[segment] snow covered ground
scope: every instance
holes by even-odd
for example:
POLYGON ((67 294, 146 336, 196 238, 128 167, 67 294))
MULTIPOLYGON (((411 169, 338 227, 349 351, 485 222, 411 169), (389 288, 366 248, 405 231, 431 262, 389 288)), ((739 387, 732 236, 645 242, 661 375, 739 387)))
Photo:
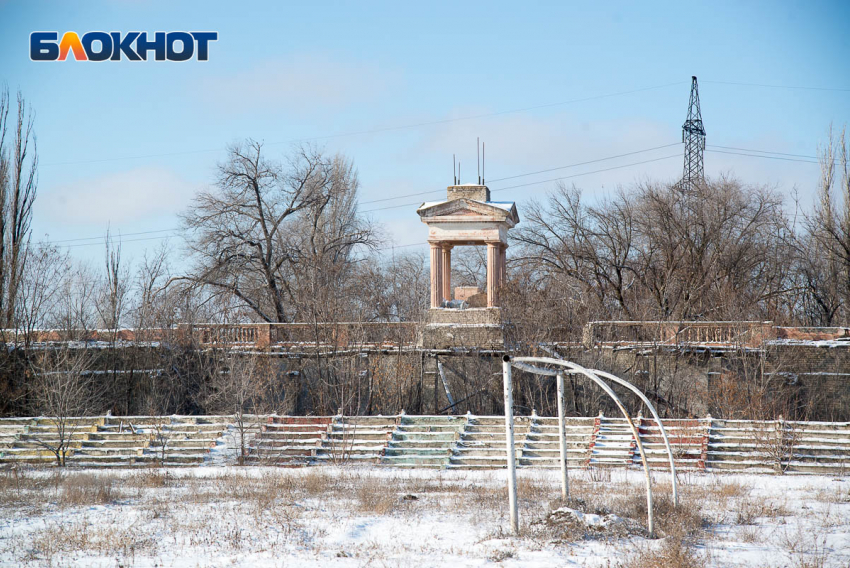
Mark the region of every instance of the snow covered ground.
POLYGON ((0 472, 0 566, 258 566, 409 567, 446 566, 535 566, 664 567, 717 566, 797 567, 850 566, 850 477, 683 474, 680 478, 681 509, 675 511, 669 503, 669 476, 655 473, 656 511, 659 539, 645 534, 645 495, 640 471, 571 471, 571 502, 560 502, 557 471, 519 471, 521 535, 508 534, 506 472, 407 470, 341 466, 298 469, 218 467, 109 471, 97 470, 0 472))

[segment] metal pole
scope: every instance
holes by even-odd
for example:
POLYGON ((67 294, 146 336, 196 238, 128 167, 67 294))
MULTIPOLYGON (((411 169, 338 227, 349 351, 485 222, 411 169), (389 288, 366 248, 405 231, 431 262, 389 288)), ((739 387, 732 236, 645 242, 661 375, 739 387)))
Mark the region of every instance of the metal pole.
POLYGON ((677 473, 675 465, 674 456, 665 428, 656 410, 647 397, 636 387, 630 383, 612 374, 602 371, 596 370, 592 370, 592 372, 603 378, 611 380, 629 389, 643 401, 650 411, 659 427, 668 457, 671 474, 672 495, 674 506, 678 506, 679 502, 678 498, 677 477, 677 473))
POLYGON ((512 389, 512 381, 510 357, 506 354, 503 358, 503 378, 506 439, 506 445, 508 472, 508 486, 511 530, 515 534, 519 534, 519 527, 517 501, 517 489, 515 455, 512 389))
POLYGON ((564 400, 564 377, 563 373, 558 373, 557 378, 558 423, 559 427, 560 456, 561 460, 561 489, 562 499, 566 500, 569 496, 568 472, 567 467, 567 451, 565 431, 564 400))
POLYGON ((619 408, 631 430, 642 460, 646 480, 648 517, 647 521, 649 534, 654 534, 654 525, 653 502, 651 487, 651 477, 642 442, 640 436, 623 404, 611 388, 598 376, 591 371, 577 364, 563 360, 545 357, 519 357, 514 360, 518 363, 538 363, 558 365, 569 369, 585 376, 598 384, 615 403, 619 408))

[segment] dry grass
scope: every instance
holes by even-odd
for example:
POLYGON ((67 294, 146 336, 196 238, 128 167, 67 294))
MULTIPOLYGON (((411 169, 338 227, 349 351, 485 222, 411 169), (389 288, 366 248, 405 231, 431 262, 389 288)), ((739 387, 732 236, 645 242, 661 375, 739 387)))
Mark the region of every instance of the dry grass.
POLYGON ((31 535, 28 545, 22 552, 22 559, 26 561, 44 560, 47 565, 51 565, 55 557, 65 557, 72 553, 80 552, 110 555, 116 558, 133 559, 137 553, 156 553, 157 545, 154 536, 132 525, 92 523, 85 517, 79 520, 48 522, 45 527, 31 535))
POLYGON ((393 512, 399 502, 399 497, 394 490, 389 489, 387 485, 381 480, 373 478, 367 478, 364 482, 357 484, 355 488, 355 492, 357 508, 359 512, 380 515, 387 515, 393 512))
POLYGON ((122 496, 115 479, 110 476, 91 474, 78 474, 67 475, 63 481, 60 496, 59 505, 64 508, 69 507, 87 507, 97 505, 106 505, 114 502, 122 496))
POLYGON ((687 540, 675 537, 669 537, 664 540, 660 548, 651 548, 647 547, 641 548, 638 552, 631 555, 619 566, 623 568, 702 568, 708 565, 708 559, 697 551, 695 546, 687 540))
MULTIPOLYGON (((493 563, 519 558, 524 550, 595 539, 617 550, 623 538, 646 537, 646 497, 644 485, 630 481, 600 482, 598 473, 573 476, 570 481, 571 499, 562 502, 555 477, 520 475, 518 482, 521 529, 519 538, 505 533, 508 495, 502 472, 468 478, 436 471, 429 475, 356 468, 275 470, 229 468, 207 472, 207 478, 167 469, 89 473, 80 471, 0 473, 0 511, 13 519, 37 515, 41 510, 61 515, 45 515, 42 527, 0 542, 0 554, 10 552, 28 562, 48 564, 71 553, 112 554, 120 565, 131 565, 136 555, 155 556, 161 543, 150 540, 152 534, 169 535, 171 546, 216 548, 240 552, 255 551, 260 541, 264 549, 283 553, 294 548, 320 554, 325 528, 311 517, 318 512, 344 522, 362 523, 362 517, 395 517, 401 522, 441 512, 462 517, 471 525, 484 525, 492 538, 513 539, 510 544, 485 553, 493 563), (609 529, 600 529, 551 513, 562 506, 596 515, 615 515, 625 521, 609 529), (104 505, 115 522, 89 521, 104 511, 88 513, 88 507, 104 505), (121 512, 124 506, 135 506, 136 514, 125 517, 121 512)), ((732 523, 739 542, 782 549, 792 567, 817 568, 823 567, 828 551, 825 538, 783 526, 789 513, 785 496, 764 497, 750 487, 733 481, 693 482, 680 488, 680 505, 674 508, 667 485, 657 482, 653 488, 657 540, 648 541, 618 564, 625 568, 700 568, 709 562, 701 547, 712 542, 714 525, 732 523)), ((806 522, 824 535, 847 522, 842 511, 850 497, 846 487, 828 490, 812 487, 806 490, 818 500, 806 522)), ((370 543, 340 552, 363 559, 389 554, 385 544, 370 543)), ((415 543, 427 555, 426 543, 415 543)))
POLYGON ((799 524, 791 530, 787 528, 781 535, 780 542, 792 568, 825 568, 829 559, 829 550, 826 544, 826 536, 822 534, 817 534, 805 529, 799 524))

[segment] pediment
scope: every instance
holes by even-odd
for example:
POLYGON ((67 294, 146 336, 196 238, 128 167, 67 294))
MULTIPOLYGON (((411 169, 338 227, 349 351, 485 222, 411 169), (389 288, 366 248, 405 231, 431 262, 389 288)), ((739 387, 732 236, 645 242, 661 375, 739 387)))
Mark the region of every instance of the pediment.
POLYGON ((461 219, 471 221, 479 220, 484 221, 504 221, 514 224, 519 221, 515 206, 511 204, 503 204, 495 205, 488 202, 483 202, 464 198, 436 203, 425 203, 416 211, 423 219, 434 220, 441 218, 461 219))

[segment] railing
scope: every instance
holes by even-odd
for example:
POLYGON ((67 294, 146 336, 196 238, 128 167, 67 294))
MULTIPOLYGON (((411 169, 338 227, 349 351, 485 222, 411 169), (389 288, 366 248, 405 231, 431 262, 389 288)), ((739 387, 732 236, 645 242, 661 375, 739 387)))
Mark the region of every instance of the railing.
POLYGON ((738 346, 757 347, 767 340, 776 338, 776 331, 771 322, 749 321, 594 321, 586 324, 583 335, 583 343, 589 347, 595 345, 638 344, 672 345, 738 346))
POLYGON ((374 347, 397 347, 418 343, 418 324, 414 322, 343 322, 339 323, 283 323, 279 324, 263 323, 227 324, 206 323, 194 324, 181 324, 172 328, 71 330, 42 329, 26 332, 10 329, 0 331, 0 340, 6 344, 59 343, 77 342, 84 343, 149 343, 162 341, 195 343, 203 347, 238 348, 269 348, 342 349, 361 346, 374 347))
MULTIPOLYGON (((20 345, 36 343, 93 342, 122 346, 128 344, 153 344, 159 342, 193 342, 205 347, 222 347, 335 349, 364 346, 373 348, 407 346, 417 344, 420 324, 415 322, 342 322, 338 323, 266 323, 220 324, 214 323, 180 324, 171 328, 117 329, 38 329, 26 331, 0 328, 0 343, 20 345)), ((748 321, 591 321, 584 326, 582 342, 585 347, 623 345, 628 346, 651 345, 668 346, 691 345, 711 347, 759 347, 766 341, 777 340, 792 341, 850 340, 850 328, 773 327, 772 322, 748 321)), ((556 343, 569 336, 567 329, 553 329, 538 341, 556 343)))
POLYGON ((337 349, 359 346, 379 347, 384 346, 401 346, 415 344, 418 338, 418 324, 414 322, 341 322, 339 323, 289 323, 223 324, 202 324, 182 325, 178 328, 184 338, 193 340, 202 346, 220 347, 231 346, 252 346, 258 348, 326 348, 337 349))

